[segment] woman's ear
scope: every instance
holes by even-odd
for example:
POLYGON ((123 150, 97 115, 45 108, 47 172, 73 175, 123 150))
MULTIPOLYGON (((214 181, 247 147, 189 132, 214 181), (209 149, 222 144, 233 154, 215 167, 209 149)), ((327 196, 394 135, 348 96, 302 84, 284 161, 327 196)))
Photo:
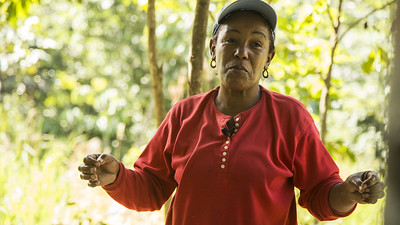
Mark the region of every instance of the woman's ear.
POLYGON ((265 64, 264 69, 267 70, 271 62, 275 55, 275 51, 271 51, 273 52, 269 53, 267 60, 265 64))
POLYGON ((210 53, 212 59, 215 59, 216 55, 215 57, 216 40, 213 38, 211 38, 210 41, 209 45, 210 53))

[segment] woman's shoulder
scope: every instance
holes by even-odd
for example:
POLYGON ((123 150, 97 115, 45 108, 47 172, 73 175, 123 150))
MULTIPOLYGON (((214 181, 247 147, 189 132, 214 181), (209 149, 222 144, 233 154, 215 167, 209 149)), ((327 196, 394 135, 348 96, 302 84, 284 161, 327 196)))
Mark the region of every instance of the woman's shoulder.
POLYGON ((286 110, 291 109, 291 108, 295 110, 307 111, 307 110, 302 102, 295 98, 287 95, 286 95, 265 89, 267 88, 262 87, 262 89, 267 98, 267 101, 271 104, 276 105, 279 107, 281 107, 286 110))
POLYGON ((198 110, 207 106, 210 102, 210 100, 214 98, 217 90, 217 88, 215 88, 207 92, 191 96, 181 100, 174 104, 171 108, 171 110, 175 110, 189 112, 194 110, 198 110))
POLYGON ((283 121, 296 121, 296 124, 303 126, 307 126, 311 124, 314 124, 314 120, 311 114, 304 105, 303 103, 293 97, 271 91, 264 88, 263 91, 266 96, 265 106, 268 112, 271 113, 276 120, 283 121))

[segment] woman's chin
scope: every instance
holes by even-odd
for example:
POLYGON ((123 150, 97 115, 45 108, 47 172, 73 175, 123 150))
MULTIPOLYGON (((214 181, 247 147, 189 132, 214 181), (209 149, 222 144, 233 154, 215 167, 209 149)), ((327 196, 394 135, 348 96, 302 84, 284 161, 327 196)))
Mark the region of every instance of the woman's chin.
POLYGON ((235 79, 229 79, 221 85, 224 88, 228 89, 232 91, 244 91, 246 88, 244 84, 243 80, 235 79))

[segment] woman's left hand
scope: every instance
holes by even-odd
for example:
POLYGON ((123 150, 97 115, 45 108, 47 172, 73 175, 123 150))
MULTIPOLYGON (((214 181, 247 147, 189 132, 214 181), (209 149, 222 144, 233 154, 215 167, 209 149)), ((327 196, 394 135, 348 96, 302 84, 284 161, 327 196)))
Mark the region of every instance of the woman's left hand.
POLYGON ((329 201, 330 205, 335 211, 343 213, 348 212, 355 207, 355 203, 364 204, 374 204, 380 199, 384 197, 384 184, 379 178, 375 171, 365 171, 364 172, 360 172, 350 175, 343 183, 339 183, 333 186, 329 194, 329 201))
POLYGON ((372 171, 366 171, 362 172, 359 172, 351 175, 344 181, 343 185, 347 186, 347 188, 353 201, 362 204, 374 204, 380 199, 384 197, 384 184, 379 178, 376 172, 372 171))

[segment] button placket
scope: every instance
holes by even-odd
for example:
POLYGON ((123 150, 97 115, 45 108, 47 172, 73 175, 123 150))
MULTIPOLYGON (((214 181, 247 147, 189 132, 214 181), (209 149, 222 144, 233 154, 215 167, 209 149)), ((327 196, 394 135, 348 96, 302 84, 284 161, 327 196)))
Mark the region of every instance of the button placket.
POLYGON ((235 124, 234 134, 232 135, 235 135, 238 131, 239 126, 240 128, 240 122, 239 124, 240 118, 241 117, 237 117, 234 119, 235 123, 234 126, 235 124))
POLYGON ((230 143, 231 142, 229 137, 227 137, 227 138, 223 145, 223 149, 221 154, 222 158, 221 156, 221 162, 220 160, 221 164, 220 167, 221 169, 225 169, 226 167, 228 151, 230 143))
POLYGON ((232 133, 230 137, 227 137, 225 141, 222 144, 221 149, 222 147, 220 162, 220 166, 219 164, 220 169, 219 170, 221 174, 226 174, 227 172, 227 168, 229 160, 228 150, 229 151, 231 151, 232 137, 236 135, 236 134, 240 128, 242 122, 239 114, 238 116, 233 118, 232 121, 232 122, 228 127, 232 133))

